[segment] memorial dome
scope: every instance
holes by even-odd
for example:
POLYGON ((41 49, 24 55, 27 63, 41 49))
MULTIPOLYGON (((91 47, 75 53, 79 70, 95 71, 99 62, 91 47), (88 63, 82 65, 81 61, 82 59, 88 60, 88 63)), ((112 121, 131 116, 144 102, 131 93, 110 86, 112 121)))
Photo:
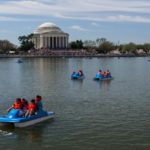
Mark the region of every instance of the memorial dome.
POLYGON ((62 31, 56 24, 49 22, 45 22, 47 23, 44 23, 38 26, 38 27, 34 33, 38 33, 36 34, 40 33, 53 32, 62 32, 62 31))

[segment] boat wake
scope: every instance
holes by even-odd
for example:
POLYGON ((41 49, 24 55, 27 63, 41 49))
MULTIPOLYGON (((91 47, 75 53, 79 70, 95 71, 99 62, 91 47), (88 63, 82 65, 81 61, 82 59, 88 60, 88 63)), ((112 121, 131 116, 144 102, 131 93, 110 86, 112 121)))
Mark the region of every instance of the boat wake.
POLYGON ((0 135, 5 136, 10 136, 14 133, 6 131, 2 130, 0 130, 0 135))

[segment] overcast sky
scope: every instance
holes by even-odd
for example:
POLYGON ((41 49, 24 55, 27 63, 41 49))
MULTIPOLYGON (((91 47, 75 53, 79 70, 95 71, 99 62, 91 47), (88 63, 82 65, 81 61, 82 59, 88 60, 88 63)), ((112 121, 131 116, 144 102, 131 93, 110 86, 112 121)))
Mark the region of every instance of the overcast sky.
POLYGON ((86 40, 94 40, 98 38, 104 37, 111 41, 115 43, 125 43, 129 42, 142 43, 150 42, 150 0, 0 0, 0 39, 7 39, 16 44, 18 44, 18 36, 28 34, 32 32, 41 24, 45 22, 50 22, 54 23, 60 27, 64 31, 70 34, 70 40, 75 40, 79 39, 86 40))

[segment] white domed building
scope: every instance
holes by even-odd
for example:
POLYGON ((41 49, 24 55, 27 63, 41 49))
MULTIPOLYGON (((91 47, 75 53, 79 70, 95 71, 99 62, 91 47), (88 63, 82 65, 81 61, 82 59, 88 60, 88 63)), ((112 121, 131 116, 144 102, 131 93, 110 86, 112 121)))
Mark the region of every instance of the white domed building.
POLYGON ((64 49, 68 48, 68 46, 69 34, 62 31, 58 26, 53 23, 47 22, 49 23, 44 23, 39 26, 33 34, 33 36, 32 40, 34 44, 36 49, 46 48, 47 49, 64 49))

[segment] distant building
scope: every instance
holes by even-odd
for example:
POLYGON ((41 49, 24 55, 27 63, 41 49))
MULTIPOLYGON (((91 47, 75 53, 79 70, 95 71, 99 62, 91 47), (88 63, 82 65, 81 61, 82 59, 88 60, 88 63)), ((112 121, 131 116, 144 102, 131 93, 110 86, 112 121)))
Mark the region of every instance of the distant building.
POLYGON ((51 23, 47 22, 49 23, 44 23, 39 26, 33 34, 34 34, 32 40, 34 44, 36 49, 42 49, 40 48, 51 49, 64 49, 68 48, 68 46, 69 34, 64 32, 57 26, 53 23, 51 23))

